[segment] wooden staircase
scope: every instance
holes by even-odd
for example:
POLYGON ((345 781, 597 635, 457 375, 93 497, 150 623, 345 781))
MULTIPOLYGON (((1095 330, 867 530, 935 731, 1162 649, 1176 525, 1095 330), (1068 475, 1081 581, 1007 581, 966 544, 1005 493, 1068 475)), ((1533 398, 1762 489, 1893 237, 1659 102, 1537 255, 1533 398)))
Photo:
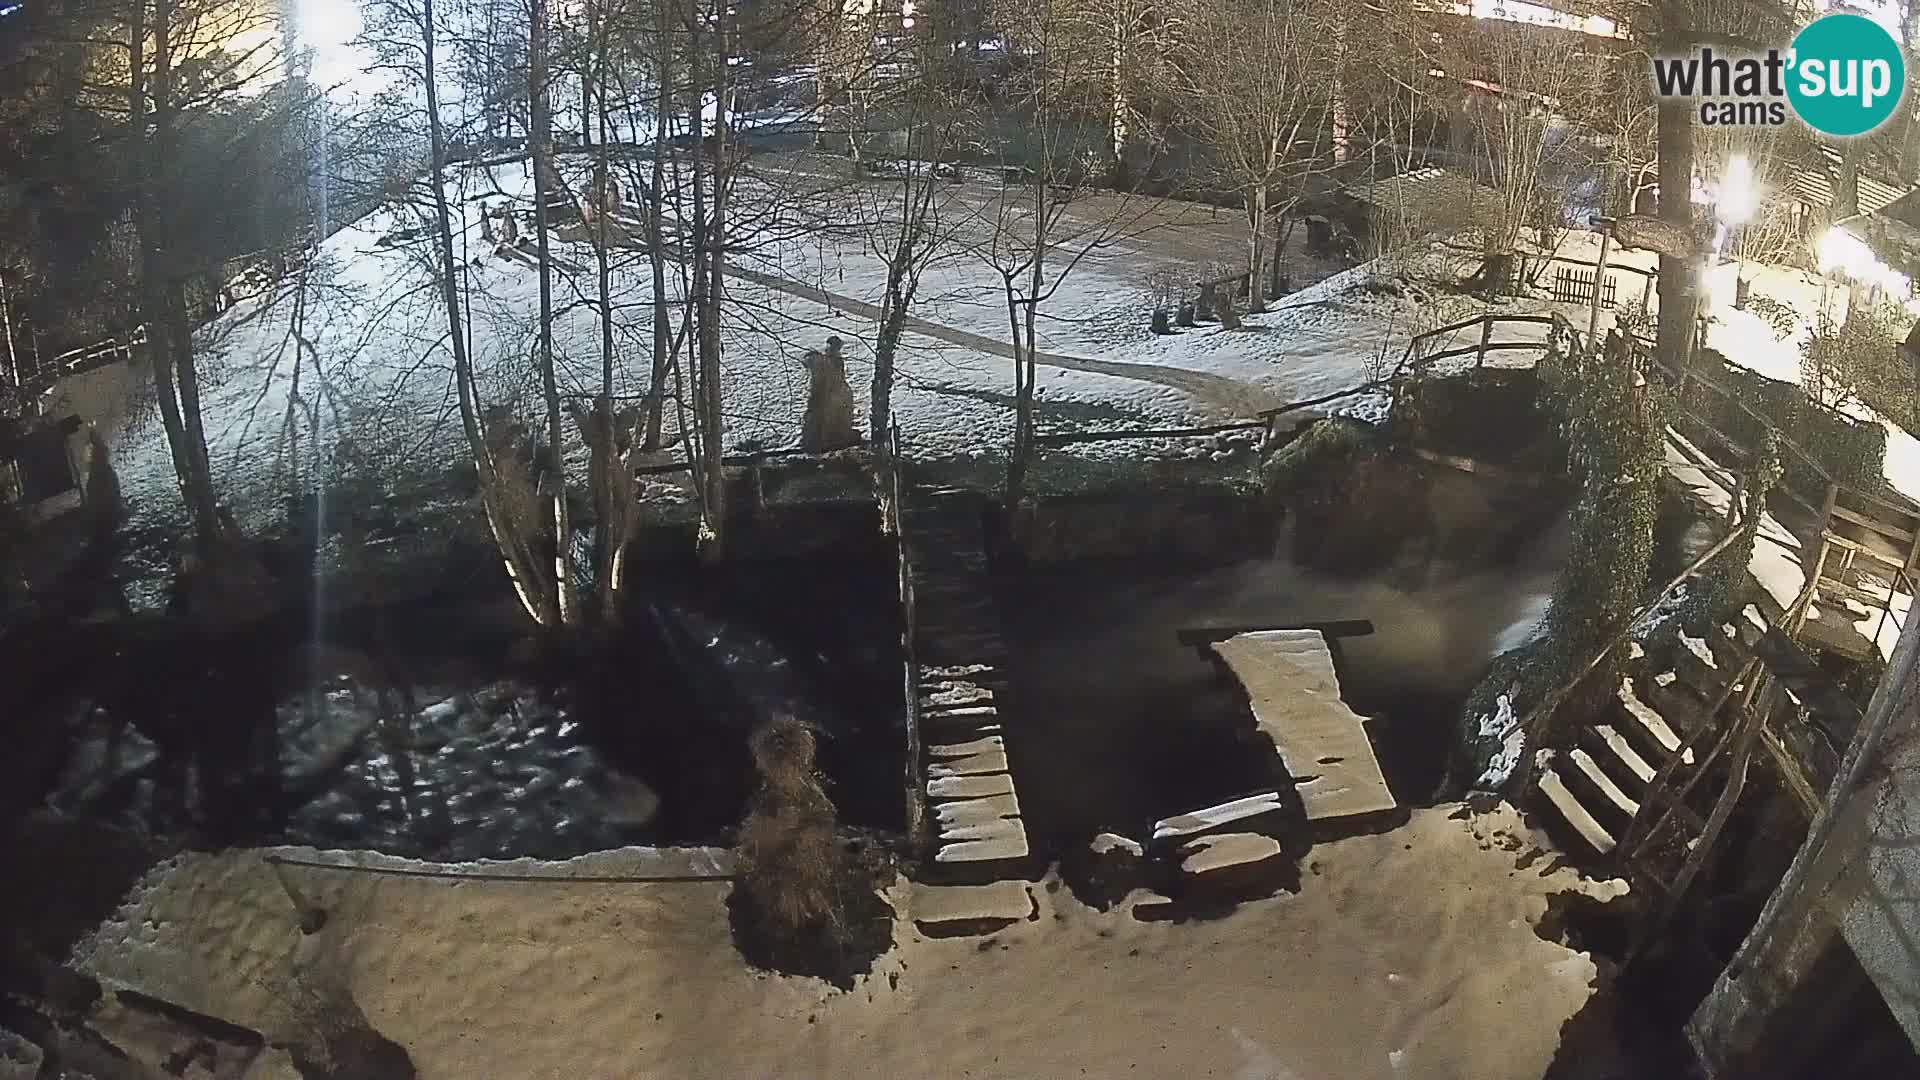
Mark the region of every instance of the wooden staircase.
POLYGON ((1646 794, 1663 764, 1683 752, 1679 735, 1658 710, 1645 701, 1632 679, 1623 679, 1604 714, 1581 732, 1579 745, 1562 751, 1542 751, 1539 790, 1552 817, 1563 823, 1584 846, 1597 855, 1611 855, 1642 807, 1646 794))
POLYGON ((1025 874, 1031 854, 1016 787, 1008 763, 1000 703, 1006 652, 989 576, 985 537, 986 503, 983 497, 960 489, 914 484, 903 495, 901 532, 906 544, 913 589, 915 684, 925 760, 923 776, 934 843, 931 876, 944 882, 976 884, 1025 874))

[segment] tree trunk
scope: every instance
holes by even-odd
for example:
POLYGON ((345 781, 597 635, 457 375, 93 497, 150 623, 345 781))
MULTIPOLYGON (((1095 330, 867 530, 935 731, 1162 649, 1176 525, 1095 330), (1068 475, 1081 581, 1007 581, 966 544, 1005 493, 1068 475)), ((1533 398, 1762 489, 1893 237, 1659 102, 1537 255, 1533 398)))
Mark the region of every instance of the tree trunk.
POLYGON ((1131 139, 1132 104, 1127 84, 1126 71, 1134 28, 1131 3, 1121 0, 1115 7, 1110 59, 1109 128, 1109 148, 1112 159, 1111 185, 1118 190, 1126 190, 1130 187, 1127 154, 1131 139))
MULTIPOLYGON (((1691 185, 1693 169, 1692 134, 1693 113, 1690 103, 1682 97, 1661 98, 1656 106, 1659 184, 1658 215, 1690 235, 1692 231, 1691 185)), ((1690 371, 1697 299, 1695 258, 1663 254, 1660 258, 1658 285, 1659 306, 1656 347, 1665 362, 1676 371, 1690 371)), ((1693 38, 1687 0, 1663 0, 1661 16, 1666 55, 1684 55, 1692 50, 1693 38)))
POLYGON ((475 465, 483 508, 508 575, 525 610, 539 625, 548 626, 557 621, 550 590, 546 586, 522 538, 513 534, 498 502, 499 483, 479 422, 476 381, 465 334, 452 238, 451 213, 443 188, 447 154, 436 79, 436 41, 433 0, 422 0, 421 28, 424 64, 424 86, 430 142, 431 168, 428 180, 434 206, 441 292, 446 309, 462 424, 475 465))
POLYGON ((576 620, 572 596, 571 537, 567 510, 561 405, 554 366, 552 332, 552 270, 550 258, 549 201, 552 193, 551 124, 546 0, 532 0, 529 40, 531 154, 534 177, 536 245, 540 302, 539 361, 547 419, 547 443, 550 460, 547 497, 551 505, 554 595, 562 625, 572 625, 576 620))
MULTIPOLYGON (((603 625, 616 621, 618 581, 615 574, 626 535, 626 520, 631 508, 624 505, 625 493, 614 481, 614 469, 620 466, 620 441, 615 429, 614 386, 615 355, 609 243, 610 177, 609 125, 606 87, 603 81, 598 90, 599 147, 595 156, 595 200, 597 290, 601 321, 601 383, 595 429, 587 435, 599 443, 591 456, 596 467, 589 479, 595 504, 597 527, 594 549, 594 578, 598 596, 598 616, 603 625)), ((596 4, 590 4, 588 42, 590 72, 583 72, 583 81, 595 75, 604 80, 607 65, 605 28, 600 21, 596 4)))
POLYGON ((653 339, 651 376, 646 402, 644 449, 652 450, 660 447, 665 382, 671 358, 671 330, 666 283, 665 232, 663 222, 666 202, 665 167, 672 100, 670 51, 664 44, 669 38, 668 5, 659 2, 656 6, 656 39, 664 45, 658 48, 656 110, 647 224, 653 306, 653 339))
POLYGON ((713 514, 712 529, 701 554, 716 561, 724 551, 726 500, 724 465, 725 416, 720 324, 724 293, 728 195, 731 187, 728 163, 729 59, 726 5, 716 5, 713 24, 714 57, 712 87, 715 104, 712 170, 713 192, 708 230, 709 270, 700 325, 701 388, 709 421, 708 440, 704 448, 707 462, 708 505, 713 514))
POLYGON ((213 493, 192 362, 190 332, 183 301, 183 288, 171 258, 172 243, 169 223, 164 221, 157 187, 171 164, 175 116, 172 101, 171 39, 173 0, 155 0, 153 24, 146 26, 144 1, 135 5, 130 105, 135 137, 145 150, 139 208, 142 251, 142 311, 159 404, 183 499, 192 519, 196 543, 205 555, 220 535, 220 523, 213 493), (147 132, 147 86, 145 82, 145 41, 153 40, 152 133, 147 132))
MULTIPOLYGON (((1263 287, 1263 271, 1265 263, 1266 248, 1263 229, 1266 222, 1269 197, 1266 187, 1260 184, 1247 195, 1247 212, 1250 228, 1248 247, 1249 294, 1248 305, 1249 313, 1265 312, 1266 308, 1263 287)), ((1233 303, 1230 287, 1227 303, 1233 303)))

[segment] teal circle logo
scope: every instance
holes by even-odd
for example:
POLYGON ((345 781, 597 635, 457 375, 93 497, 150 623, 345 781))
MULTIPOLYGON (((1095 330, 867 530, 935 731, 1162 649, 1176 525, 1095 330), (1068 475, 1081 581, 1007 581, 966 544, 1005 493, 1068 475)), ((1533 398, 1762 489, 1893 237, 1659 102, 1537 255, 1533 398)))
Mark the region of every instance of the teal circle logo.
POLYGON ((1853 14, 1831 14, 1812 22, 1795 37, 1788 62, 1787 97, 1796 114, 1813 129, 1831 136, 1857 136, 1873 131, 1891 117, 1904 93, 1906 72, 1900 47, 1886 29, 1866 17, 1853 14))

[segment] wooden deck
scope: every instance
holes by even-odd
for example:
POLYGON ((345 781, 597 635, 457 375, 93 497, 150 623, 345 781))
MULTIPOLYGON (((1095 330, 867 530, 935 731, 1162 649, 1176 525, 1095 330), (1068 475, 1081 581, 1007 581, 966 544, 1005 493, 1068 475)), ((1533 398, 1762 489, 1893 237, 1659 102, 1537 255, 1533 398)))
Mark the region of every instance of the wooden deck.
POLYGON ((1318 630, 1264 630, 1241 633, 1211 646, 1245 686, 1258 727, 1271 740, 1294 781, 1309 821, 1341 819, 1390 811, 1396 806, 1360 717, 1342 699, 1327 639, 1318 630))

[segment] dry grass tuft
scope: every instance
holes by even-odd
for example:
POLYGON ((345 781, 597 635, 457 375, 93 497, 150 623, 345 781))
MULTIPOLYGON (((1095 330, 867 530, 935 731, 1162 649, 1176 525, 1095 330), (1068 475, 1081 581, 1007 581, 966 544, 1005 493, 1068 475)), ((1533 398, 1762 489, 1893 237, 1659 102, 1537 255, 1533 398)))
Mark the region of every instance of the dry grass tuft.
POLYGON ((790 716, 770 722, 754 733, 749 746, 762 780, 740 830, 739 851, 745 868, 741 886, 768 933, 791 938, 825 933, 834 938, 843 936, 844 918, 841 899, 842 857, 835 839, 835 811, 824 790, 815 764, 816 746, 813 730, 790 716))

